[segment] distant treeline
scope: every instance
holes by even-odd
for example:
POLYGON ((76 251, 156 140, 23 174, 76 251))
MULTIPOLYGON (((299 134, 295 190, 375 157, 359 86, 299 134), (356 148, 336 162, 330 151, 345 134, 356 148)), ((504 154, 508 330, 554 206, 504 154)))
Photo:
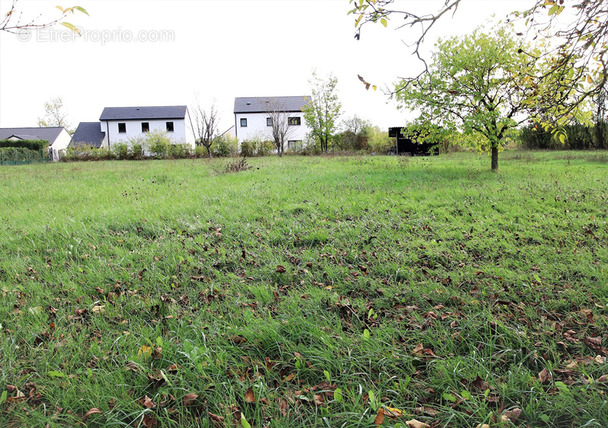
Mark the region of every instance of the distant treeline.
POLYGON ((562 144, 550 131, 544 131, 541 127, 529 126, 522 130, 520 136, 520 143, 522 148, 527 149, 544 149, 555 150, 560 149, 579 150, 602 149, 608 149, 608 122, 601 121, 592 126, 587 126, 579 124, 568 125, 564 129, 567 135, 566 143, 562 144))

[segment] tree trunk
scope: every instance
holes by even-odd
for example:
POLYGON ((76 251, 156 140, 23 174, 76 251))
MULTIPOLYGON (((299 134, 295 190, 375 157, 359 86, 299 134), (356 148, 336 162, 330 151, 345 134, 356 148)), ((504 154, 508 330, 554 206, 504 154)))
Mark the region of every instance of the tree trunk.
POLYGON ((493 146, 491 150, 491 170, 495 173, 498 169, 498 148, 497 146, 493 146))
POLYGON ((212 153, 210 149, 211 146, 209 145, 210 146, 205 146, 208 152, 208 158, 211 159, 212 159, 212 153))

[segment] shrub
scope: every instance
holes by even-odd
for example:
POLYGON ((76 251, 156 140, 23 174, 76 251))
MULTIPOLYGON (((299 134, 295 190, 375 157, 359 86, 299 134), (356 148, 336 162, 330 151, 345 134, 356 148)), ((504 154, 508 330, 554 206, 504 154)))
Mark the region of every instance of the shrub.
POLYGON ((197 158, 202 158, 207 156, 207 151, 205 147, 201 145, 197 145, 195 148, 194 152, 194 156, 197 158))
POLYGON ((67 149, 65 153, 60 160, 65 162, 70 161, 88 161, 109 160, 114 158, 113 153, 107 149, 103 148, 98 148, 90 146, 85 146, 81 145, 76 147, 71 146, 67 149))
POLYGON ((0 140, 0 148, 6 148, 10 147, 15 148, 23 148, 28 149, 34 151, 47 152, 49 145, 48 141, 44 140, 0 140))
POLYGON ((534 150, 542 149, 555 150, 559 149, 582 150, 601 148, 605 146, 604 142, 598 140, 596 131, 593 126, 587 126, 579 124, 573 124, 563 127, 567 137, 564 144, 560 143, 550 130, 544 130, 541 126, 535 125, 531 125, 522 129, 519 136, 519 140, 522 148, 534 150))
POLYGON ((226 173, 237 172, 245 171, 251 168, 248 163, 246 157, 241 157, 243 158, 235 158, 231 161, 226 164, 224 172, 226 173))
POLYGON ((48 158, 48 155, 40 150, 32 150, 25 147, 0 147, 0 164, 6 163, 19 162, 37 162, 49 159, 48 158))
POLYGON ((123 160, 129 159, 129 147, 127 143, 124 143, 120 142, 122 143, 117 143, 113 144, 111 148, 111 152, 114 156, 116 159, 123 160))
POLYGON ((191 147, 187 144, 169 144, 169 155, 171 158, 178 159, 187 158, 191 156, 191 147))
POLYGON ((238 152, 238 140, 235 138, 228 135, 223 135, 218 138, 215 143, 212 147, 212 152, 213 156, 220 157, 224 157, 235 156, 238 152))
POLYGON ((144 145, 141 143, 136 143, 132 145, 131 150, 131 155, 130 157, 135 160, 141 160, 144 156, 144 145))
POLYGON ((266 140, 262 135, 258 135, 253 137, 247 141, 241 143, 240 152, 241 156, 251 157, 260 156, 266 156, 270 154, 277 149, 273 141, 266 140))
POLYGON ((148 133, 145 139, 148 148, 153 156, 158 159, 166 158, 169 154, 170 147, 171 145, 171 141, 166 132, 156 130, 148 133))

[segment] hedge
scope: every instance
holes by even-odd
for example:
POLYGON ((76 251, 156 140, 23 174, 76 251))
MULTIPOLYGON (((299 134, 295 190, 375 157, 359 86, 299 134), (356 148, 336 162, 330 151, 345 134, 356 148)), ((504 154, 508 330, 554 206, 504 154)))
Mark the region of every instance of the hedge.
POLYGON ((20 147, 0 147, 0 166, 6 163, 11 164, 11 163, 32 162, 37 162, 44 161, 48 160, 48 156, 46 152, 42 152, 39 150, 31 150, 26 148, 20 147))
POLYGON ((34 151, 47 151, 49 144, 49 142, 45 140, 0 140, 0 148, 23 148, 34 151))

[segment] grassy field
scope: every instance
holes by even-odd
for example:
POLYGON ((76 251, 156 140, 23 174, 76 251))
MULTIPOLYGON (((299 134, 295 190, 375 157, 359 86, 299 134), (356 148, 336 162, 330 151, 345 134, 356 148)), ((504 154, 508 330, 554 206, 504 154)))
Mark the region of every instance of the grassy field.
POLYGON ((500 173, 491 173, 487 156, 460 154, 430 158, 362 157, 254 159, 248 172, 221 174, 227 160, 199 160, 52 164, 0 168, 0 427, 112 426, 167 427, 213 426, 324 427, 475 427, 483 423, 493 427, 608 427, 608 230, 608 154, 565 152, 544 153, 508 152, 501 155, 500 173))

